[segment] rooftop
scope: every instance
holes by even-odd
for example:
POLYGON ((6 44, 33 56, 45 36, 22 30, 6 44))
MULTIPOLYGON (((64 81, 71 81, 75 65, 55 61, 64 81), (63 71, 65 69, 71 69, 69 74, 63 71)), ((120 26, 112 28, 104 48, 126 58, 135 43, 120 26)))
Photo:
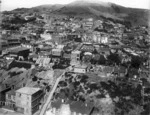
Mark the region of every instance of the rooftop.
POLYGON ((39 88, 28 87, 25 87, 21 88, 15 92, 26 94, 31 95, 35 93, 41 89, 39 88))
POLYGON ((15 90, 11 90, 6 93, 10 95, 15 95, 15 90))
POLYGON ((28 50, 30 49, 23 47, 18 47, 16 48, 15 48, 11 50, 10 51, 10 52, 17 53, 21 51, 28 50))
POLYGON ((53 52, 57 51, 55 52, 61 52, 63 50, 59 49, 52 49, 52 53, 53 52))
POLYGON ((79 68, 86 69, 87 67, 87 65, 75 65, 75 68, 79 68))
POLYGON ((82 52, 77 50, 76 51, 72 51, 72 53, 78 54, 82 52))

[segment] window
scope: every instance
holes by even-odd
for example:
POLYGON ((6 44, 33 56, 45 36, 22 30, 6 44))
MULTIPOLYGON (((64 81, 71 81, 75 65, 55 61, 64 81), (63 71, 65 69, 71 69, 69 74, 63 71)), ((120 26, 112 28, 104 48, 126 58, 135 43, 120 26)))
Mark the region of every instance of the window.
POLYGON ((12 100, 15 101, 15 96, 12 96, 12 100))
POLYGON ((25 83, 24 82, 22 86, 25 87, 25 83))
POLYGON ((28 111, 30 110, 26 109, 26 113, 30 112, 28 111))
POLYGON ((21 94, 19 92, 18 96, 21 97, 21 94))
POLYGON ((7 99, 11 100, 9 99, 11 99, 11 95, 7 94, 7 99))
POLYGON ((30 99, 28 95, 27 97, 28 101, 30 99))
POLYGON ((27 102, 26 105, 29 105, 29 102, 27 102))
POLYGON ((77 57, 80 57, 79 53, 78 55, 77 53, 77 57))
POLYGON ((14 89, 14 85, 12 85, 12 89, 14 89))

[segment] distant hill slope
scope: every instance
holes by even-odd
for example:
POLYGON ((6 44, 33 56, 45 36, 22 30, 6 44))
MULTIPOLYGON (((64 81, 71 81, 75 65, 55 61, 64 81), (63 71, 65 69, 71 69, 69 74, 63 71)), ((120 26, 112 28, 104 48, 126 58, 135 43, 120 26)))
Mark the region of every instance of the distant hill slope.
MULTIPOLYGON (((99 2, 91 0, 79 0, 77 1, 76 1, 66 5, 58 5, 60 4, 52 5, 44 5, 31 8, 27 10, 28 9, 24 9, 25 11, 36 12, 46 12, 50 14, 61 15, 73 16, 90 17, 96 17, 103 16, 107 18, 111 18, 114 19, 130 21, 133 25, 148 25, 149 16, 148 15, 150 14, 150 10, 143 9, 139 9, 129 8, 118 5, 111 3, 99 2)), ((21 12, 23 10, 22 8, 21 12)))
POLYGON ((109 18, 124 20, 130 21, 133 25, 147 25, 148 23, 148 16, 150 11, 148 10, 142 9, 138 9, 128 8, 111 3, 107 3, 99 2, 101 3, 91 2, 81 1, 77 1, 70 4, 66 5, 58 10, 54 11, 54 13, 59 14, 69 15, 80 16, 103 16, 109 18))

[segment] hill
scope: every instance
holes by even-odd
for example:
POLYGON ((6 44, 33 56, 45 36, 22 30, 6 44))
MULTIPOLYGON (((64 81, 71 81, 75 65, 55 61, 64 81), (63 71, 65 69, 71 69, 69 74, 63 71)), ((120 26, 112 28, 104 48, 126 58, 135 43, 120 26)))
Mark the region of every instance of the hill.
POLYGON ((62 5, 58 4, 54 5, 43 5, 35 7, 28 9, 26 9, 22 8, 21 10, 19 9, 14 10, 14 12, 18 11, 36 12, 52 14, 59 15, 83 17, 91 17, 98 18, 102 16, 102 17, 111 18, 117 20, 121 20, 130 21, 132 25, 148 25, 148 21, 149 19, 148 14, 149 16, 150 11, 146 9, 139 9, 129 8, 114 4, 113 3, 99 2, 92 0, 80 0, 76 1, 66 5, 62 5))
POLYGON ((97 2, 91 2, 85 1, 81 0, 83 1, 78 1, 71 3, 67 5, 66 5, 58 10, 57 10, 52 13, 59 14, 69 15, 76 16, 91 16, 96 17, 103 16, 107 18, 111 18, 114 19, 130 21, 133 25, 147 25, 148 23, 148 15, 150 11, 145 9, 140 9, 128 8, 111 3, 97 2))

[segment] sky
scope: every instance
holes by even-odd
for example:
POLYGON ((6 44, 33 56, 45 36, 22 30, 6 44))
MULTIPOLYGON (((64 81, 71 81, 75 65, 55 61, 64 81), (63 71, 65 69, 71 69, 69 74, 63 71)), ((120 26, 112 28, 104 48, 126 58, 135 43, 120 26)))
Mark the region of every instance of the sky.
MULTIPOLYGON (((1 10, 3 11, 8 10, 12 10, 18 8, 22 8, 22 7, 26 8, 30 8, 36 6, 48 4, 67 4, 72 2, 76 0, 1 0, 2 2, 2 6, 1 10)), ((110 2, 120 5, 127 7, 138 8, 150 9, 150 0, 96 0, 99 1, 106 2, 110 2)))

